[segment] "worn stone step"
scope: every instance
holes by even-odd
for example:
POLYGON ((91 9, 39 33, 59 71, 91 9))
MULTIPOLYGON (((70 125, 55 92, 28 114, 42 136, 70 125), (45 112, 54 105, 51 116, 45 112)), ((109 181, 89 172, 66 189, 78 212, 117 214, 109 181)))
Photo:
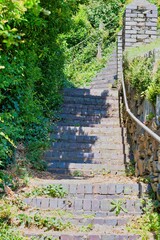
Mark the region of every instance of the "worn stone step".
POLYGON ((66 105, 67 106, 63 106, 62 109, 61 108, 63 114, 72 114, 76 115, 76 114, 78 115, 93 116, 97 115, 98 116, 106 117, 108 114, 108 112, 119 112, 119 110, 118 106, 113 107, 112 105, 112 107, 108 107, 108 110, 106 107, 106 110, 100 110, 90 109, 86 107, 87 108, 83 107, 85 108, 79 108, 75 105, 74 107, 69 107, 66 105))
POLYGON ((117 72, 115 71, 112 71, 108 72, 101 72, 96 75, 96 77, 110 78, 112 78, 116 79, 117 77, 117 72))
POLYGON ((108 161, 112 161, 111 165, 114 162, 117 162, 117 160, 120 160, 124 158, 124 153, 116 150, 117 151, 110 150, 112 151, 104 151, 100 152, 100 151, 95 152, 97 151, 91 152, 93 151, 87 152, 83 152, 78 150, 72 151, 55 151, 58 149, 52 148, 54 149, 49 151, 45 154, 45 158, 46 157, 50 158, 54 160, 58 159, 62 160, 63 159, 68 160, 72 159, 77 160, 88 161, 86 160, 93 161, 103 161, 101 162, 108 161))
MULTIPOLYGON (((53 147, 50 150, 46 151, 44 155, 45 159, 50 159, 55 160, 60 159, 58 160, 68 161, 71 159, 77 162, 84 162, 103 163, 107 163, 112 160, 112 164, 117 164, 123 160, 124 158, 123 146, 121 149, 104 149, 106 148, 99 150, 98 148, 90 149, 82 150, 84 149, 77 149, 79 148, 73 149, 72 147, 68 146, 68 148, 62 146, 65 146, 63 145, 59 145, 59 147, 53 147)), ((128 158, 129 160, 129 150, 125 150, 125 158, 128 158)))
POLYGON ((68 102, 64 102, 62 105, 62 107, 66 106, 65 107, 69 106, 67 107, 73 106, 71 107, 76 107, 80 106, 82 108, 87 109, 91 109, 91 110, 93 109, 102 110, 106 109, 110 107, 115 108, 113 107, 118 107, 119 105, 118 99, 114 100, 116 99, 112 100, 114 99, 107 99, 106 104, 104 101, 103 103, 99 105, 100 104, 95 105, 93 104, 89 104, 89 101, 88 104, 85 104, 84 100, 83 103, 81 100, 81 103, 77 102, 73 102, 75 101, 71 102, 71 100, 68 104, 68 102))
POLYGON ((79 126, 88 127, 96 127, 98 126, 100 128, 108 127, 112 127, 112 128, 116 127, 120 125, 119 120, 118 118, 114 117, 109 117, 111 118, 102 119, 99 121, 100 120, 95 121, 95 120, 93 121, 84 119, 83 118, 80 122, 78 118, 73 120, 73 119, 64 120, 59 122, 57 122, 57 126, 76 126, 81 127, 79 126))
POLYGON ((117 64, 111 64, 113 65, 109 65, 108 67, 102 69, 99 73, 103 73, 110 74, 112 73, 117 74, 117 70, 118 68, 117 64))
POLYGON ((72 163, 72 161, 68 162, 58 161, 53 161, 48 163, 48 171, 52 173, 61 174, 67 174, 71 175, 75 173, 75 171, 76 171, 80 172, 83 176, 87 176, 100 175, 110 173, 114 175, 124 175, 126 169, 125 166, 121 165, 115 165, 111 166, 108 164, 102 164, 84 163, 72 163))
POLYGON ((104 72, 101 72, 97 74, 95 78, 100 78, 104 79, 108 78, 106 79, 112 79, 110 80, 114 79, 117 79, 117 73, 113 72, 108 73, 104 72))
POLYGON ((79 233, 75 233, 74 235, 73 231, 71 235, 71 233, 52 233, 54 232, 46 234, 46 232, 35 233, 35 231, 32 233, 28 233, 26 230, 25 236, 30 238, 32 239, 33 237, 41 240, 45 240, 47 237, 51 237, 52 239, 53 240, 136 240, 140 239, 140 236, 137 234, 122 233, 117 234, 115 233, 105 234, 107 233, 101 234, 95 233, 89 234, 85 232, 79 233), (43 239, 42 236, 45 236, 43 239))
POLYGON ((87 89, 71 88, 65 88, 64 91, 64 95, 73 96, 86 96, 90 95, 97 96, 101 96, 103 98, 110 97, 114 96, 112 97, 118 97, 118 92, 119 91, 115 90, 108 89, 104 91, 102 90, 98 90, 96 91, 91 89, 87 89))
POLYGON ((89 101, 102 102, 106 100, 106 99, 113 100, 117 99, 114 95, 110 93, 106 90, 107 91, 101 91, 101 95, 95 95, 93 91, 93 95, 89 94, 85 94, 84 92, 80 92, 76 90, 73 89, 72 91, 72 95, 71 93, 70 95, 68 91, 64 91, 64 100, 66 97, 66 99, 70 98, 73 99, 73 97, 79 100, 80 99, 86 99, 84 100, 89 101))
POLYGON ((114 135, 110 133, 109 135, 108 133, 108 137, 104 135, 94 136, 95 135, 91 136, 86 135, 83 133, 80 135, 71 134, 68 132, 63 132, 65 133, 57 134, 56 133, 54 134, 52 133, 50 137, 52 139, 55 141, 58 140, 71 142, 88 143, 106 143, 104 144, 111 143, 122 143, 122 136, 119 134, 118 133, 114 135))
POLYGON ((98 116, 94 115, 96 116, 87 116, 81 115, 77 116, 79 115, 67 114, 62 114, 60 115, 61 119, 61 122, 68 122, 73 121, 73 126, 74 124, 74 120, 77 123, 86 123, 95 124, 99 124, 107 122, 107 120, 111 117, 118 117, 119 115, 119 113, 117 112, 112 112, 114 113, 109 113, 108 116, 104 117, 98 116))
MULTIPOLYGON (((79 145, 84 144, 81 148, 83 149, 83 147, 85 148, 89 147, 90 149, 92 146, 93 150, 94 148, 105 149, 109 149, 113 150, 115 149, 119 149, 119 150, 123 148, 122 143, 123 143, 123 139, 121 135, 115 134, 115 139, 112 134, 108 134, 108 136, 107 137, 107 133, 101 134, 99 133, 96 137, 93 133, 89 136, 85 135, 85 133, 81 132, 80 136, 77 131, 77 133, 72 133, 69 131, 70 132, 56 134, 56 133, 51 135, 51 139, 55 142, 53 142, 53 146, 57 146, 54 144, 57 140, 57 142, 62 142, 67 146, 66 144, 67 142, 72 145, 72 144, 76 144, 72 146, 78 147, 78 143, 79 145)), ((124 139, 124 143, 126 143, 125 141, 124 139)), ((126 147, 128 147, 127 145, 126 147)))
POLYGON ((72 157, 72 158, 67 155, 68 156, 64 156, 60 154, 54 153, 54 156, 51 157, 45 156, 45 160, 49 163, 47 164, 53 163, 55 164, 61 162, 61 161, 70 164, 68 163, 83 164, 107 164, 111 169, 114 165, 118 165, 120 170, 125 170, 124 163, 124 156, 122 159, 122 156, 117 157, 117 159, 111 158, 110 156, 107 158, 100 158, 96 157, 92 159, 88 157, 89 158, 85 158, 76 156, 72 157), (112 163, 109 162, 112 161, 112 163))
POLYGON ((116 79, 112 76, 113 77, 109 77, 105 76, 107 77, 102 76, 98 76, 96 77, 92 80, 91 84, 98 84, 99 86, 100 87, 103 83, 104 82, 107 84, 112 84, 116 79))
POLYGON ((112 78, 102 77, 98 77, 96 78, 92 81, 91 85, 97 85, 101 88, 102 85, 104 84, 108 85, 106 84, 113 84, 114 83, 116 79, 112 78))
POLYGON ((83 127, 92 128, 105 129, 110 128, 112 128, 110 127, 115 128, 119 127, 120 123, 119 122, 119 118, 117 117, 112 117, 108 118, 103 118, 101 119, 101 123, 99 124, 93 123, 88 121, 88 122, 86 121, 79 123, 78 120, 72 121, 74 120, 69 120, 65 122, 63 121, 64 122, 60 121, 62 122, 57 122, 57 126, 60 127, 64 127, 73 128, 71 127, 76 128, 74 127, 83 128, 83 127), (67 123, 68 121, 68 125, 67 123), (77 123, 77 127, 76 125, 77 123))
MULTIPOLYGON (((92 144, 82 144, 70 143, 72 144, 65 142, 66 143, 60 142, 56 142, 52 143, 52 148, 49 152, 48 150, 47 153, 45 156, 48 154, 50 156, 54 155, 52 154, 53 152, 51 151, 60 152, 65 152, 63 151, 69 152, 73 152, 73 153, 78 151, 81 152, 92 152, 96 153, 96 154, 100 152, 105 154, 107 152, 110 156, 113 152, 114 156, 117 152, 117 150, 119 154, 123 154, 124 152, 123 145, 113 144, 107 144, 107 147, 104 143, 102 147, 101 144, 93 146, 92 144)), ((128 154, 129 154, 129 147, 127 148, 126 146, 125 153, 128 154)))
POLYGON ((112 84, 105 84, 105 83, 100 85, 100 86, 97 84, 95 84, 91 85, 92 90, 93 88, 96 89, 100 89, 100 88, 105 90, 108 86, 112 87, 112 86, 114 82, 112 82, 112 84))
MULTIPOLYGON (((113 151, 114 154, 114 151, 121 153, 123 153, 124 146, 123 145, 122 143, 94 143, 96 144, 80 143, 81 144, 73 142, 70 143, 66 141, 65 142, 61 141, 57 141, 59 142, 53 142, 51 147, 55 150, 58 150, 63 151, 61 150, 66 149, 66 151, 76 151, 81 150, 81 152, 87 152, 86 150, 90 150, 88 152, 96 152, 94 153, 101 152, 109 152, 113 151)), ((129 149, 129 147, 127 144, 125 147, 127 149, 129 149)))
POLYGON ((117 78, 117 70, 111 69, 113 70, 111 70, 108 72, 109 71, 105 72, 107 71, 102 71, 98 73, 97 73, 96 77, 103 77, 114 78, 112 77, 117 78))
POLYGON ((116 70, 117 70, 118 66, 117 67, 117 63, 115 60, 113 63, 101 69, 101 72, 107 72, 113 69, 116 70))
POLYGON ((114 140, 116 140, 115 138, 121 139, 121 143, 122 141, 122 137, 125 137, 126 135, 126 129, 121 129, 120 127, 116 126, 112 129, 108 127, 104 128, 103 125, 100 129, 99 125, 97 125, 98 127, 86 127, 80 126, 76 127, 72 126, 57 126, 54 128, 52 128, 52 132, 53 132, 50 136, 51 139, 54 139, 54 137, 58 138, 59 140, 60 136, 65 136, 66 139, 66 137, 71 135, 73 140, 80 139, 84 136, 86 138, 92 137, 91 138, 91 139, 96 140, 100 139, 104 139, 108 142, 109 138, 112 142, 113 144, 114 140), (114 136, 112 135, 115 134, 114 136), (93 129, 95 128, 95 130, 93 129))
MULTIPOLYGON (((71 198, 69 199, 65 198, 59 199, 61 198, 52 198, 38 197, 36 198, 25 198, 24 201, 26 204, 34 208, 42 209, 47 210, 52 210, 61 209, 73 212, 77 214, 93 214, 97 217, 99 217, 116 216, 116 212, 113 208, 113 202, 120 201, 120 199, 116 199, 113 200, 112 198, 108 199, 83 199, 71 198)), ((119 216, 130 216, 130 215, 134 216, 141 215, 143 211, 142 210, 143 205, 142 204, 140 199, 131 199, 127 198, 125 199, 121 199, 123 201, 121 205, 125 210, 125 211, 121 210, 119 214, 119 216)))
POLYGON ((102 114, 87 114, 87 111, 86 114, 81 113, 80 111, 76 113, 73 111, 72 113, 68 113, 67 111, 63 113, 59 114, 59 116, 62 121, 65 120, 77 120, 82 121, 80 120, 85 121, 83 120, 88 121, 89 121, 97 123, 97 120, 100 124, 102 118, 107 118, 111 116, 114 117, 118 117, 119 115, 119 111, 115 111, 117 110, 113 111, 107 111, 109 112, 104 115, 102 114))
POLYGON ((80 97, 68 96, 64 96, 64 102, 67 103, 71 103, 71 104, 75 103, 79 104, 92 105, 96 104, 100 106, 103 106, 107 104, 110 104, 116 101, 118 99, 113 98, 115 97, 99 98, 99 100, 96 96, 96 98, 89 98, 88 96, 86 97, 80 97))
POLYGON ((67 196, 65 197, 69 197, 71 196, 77 198, 90 199, 94 198, 98 199, 115 198, 125 198, 129 196, 136 197, 134 196, 138 197, 140 196, 147 191, 147 185, 142 183, 131 182, 127 183, 124 182, 120 183, 116 180, 115 182, 115 178, 112 182, 109 183, 102 180, 100 181, 102 182, 91 182, 84 180, 68 180, 68 181, 61 179, 63 180, 48 180, 45 182, 41 183, 37 182, 37 187, 42 187, 50 185, 58 185, 60 184, 66 192, 67 196))
MULTIPOLYGON (((95 225, 98 225, 106 227, 110 226, 111 227, 125 226, 130 220, 131 222, 132 217, 126 216, 125 215, 122 219, 122 216, 116 216, 98 217, 94 216, 94 214, 90 215, 84 214, 79 215, 75 213, 75 214, 70 212, 66 212, 66 217, 64 211, 63 216, 55 217, 65 223, 69 222, 70 223, 74 226, 78 226, 78 227, 90 225, 93 225, 93 229, 95 225)), ((43 210, 42 211, 43 215, 48 216, 52 216, 52 214, 47 214, 47 211, 43 210)), ((36 212, 37 211, 32 211, 32 214, 35 214, 36 212)))
POLYGON ((92 105, 86 104, 88 105, 82 104, 72 103, 66 104, 68 103, 63 103, 62 108, 63 109, 67 108, 74 109, 89 111, 107 111, 109 109, 118 109, 119 106, 118 101, 114 101, 116 102, 111 102, 99 107, 99 105, 92 105))
POLYGON ((97 86, 101 87, 101 85, 106 84, 113 84, 114 83, 116 79, 110 79, 108 80, 107 78, 103 77, 99 78, 95 78, 91 83, 91 85, 99 85, 97 86))
POLYGON ((57 133, 61 133, 70 132, 76 134, 76 135, 85 134, 92 136, 93 135, 103 135, 118 134, 122 135, 122 131, 124 136, 125 133, 126 135, 126 130, 127 129, 116 126, 116 127, 112 129, 113 128, 107 128, 105 127, 99 128, 99 126, 95 127, 86 127, 64 126, 53 126, 52 129, 53 132, 57 133))

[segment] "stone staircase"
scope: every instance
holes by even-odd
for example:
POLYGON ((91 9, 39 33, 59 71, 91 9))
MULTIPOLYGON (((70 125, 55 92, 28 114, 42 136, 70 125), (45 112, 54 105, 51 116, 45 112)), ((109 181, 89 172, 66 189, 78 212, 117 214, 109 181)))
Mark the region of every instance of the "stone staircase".
MULTIPOLYGON (((58 232, 51 231, 47 233, 52 239, 71 240, 109 240, 140 239, 140 236, 128 233, 124 226, 134 217, 142 215, 142 208, 141 197, 145 191, 145 187, 126 177, 125 176, 126 167, 129 160, 129 148, 127 144, 125 133, 125 129, 121 126, 119 106, 118 92, 116 88, 111 88, 117 75, 116 58, 115 52, 111 57, 110 64, 99 73, 91 85, 91 89, 64 89, 64 101, 61 114, 61 119, 57 125, 53 127, 51 135, 53 142, 50 150, 46 152, 45 157, 48 164, 48 170, 60 179, 52 180, 44 184, 61 184, 68 194, 64 199, 54 198, 26 198, 24 201, 34 209, 39 209, 43 211, 63 210, 67 213, 60 217, 65 222, 69 222, 78 227, 86 227, 91 224, 91 229, 87 232, 82 228, 78 231, 71 229, 70 231, 58 232), (119 205, 119 212, 116 211, 119 205)), ((30 237, 34 236, 38 238, 43 232, 27 232, 26 235, 30 237)))
POLYGON ((61 115, 61 120, 56 127, 53 127, 53 132, 51 135, 54 141, 50 150, 46 153, 45 157, 48 163, 49 171, 60 174, 74 174, 74 171, 80 171, 82 175, 99 174, 103 171, 107 173, 120 174, 125 174, 125 163, 127 158, 126 153, 124 156, 124 147, 122 135, 122 130, 119 124, 119 109, 118 94, 117 90, 110 89, 105 92, 102 88, 101 91, 85 89, 64 89, 64 102, 61 115))

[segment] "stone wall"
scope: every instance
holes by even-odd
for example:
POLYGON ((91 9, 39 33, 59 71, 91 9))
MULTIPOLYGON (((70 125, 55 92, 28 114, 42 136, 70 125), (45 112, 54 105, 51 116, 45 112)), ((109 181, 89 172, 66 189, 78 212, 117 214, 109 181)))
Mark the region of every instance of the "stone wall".
MULTIPOLYGON (((155 140, 151 137, 129 117, 125 111, 124 116, 124 120, 127 130, 128 140, 129 138, 130 149, 133 155, 135 166, 135 173, 137 177, 141 176, 145 177, 149 179, 151 183, 151 187, 160 201, 160 144, 155 140)), ((130 85, 126 86, 127 92, 127 96, 129 105, 131 112, 147 126, 157 134, 160 136, 160 125, 157 124, 156 117, 152 119, 148 119, 148 115, 152 114, 156 115, 156 110, 158 107, 158 103, 156 107, 152 106, 147 100, 143 99, 139 99, 135 100, 135 92, 130 85)))
POLYGON ((121 81, 122 77, 122 63, 123 59, 122 61, 123 56, 122 41, 122 32, 121 30, 118 34, 118 43, 117 50, 117 54, 118 64, 117 62, 118 70, 118 74, 117 78, 119 82, 121 81))
POLYGON ((145 0, 136 0, 129 4, 126 8, 124 19, 125 19, 124 23, 123 34, 123 47, 124 49, 128 47, 137 46, 141 45, 143 43, 148 43, 157 38, 157 29, 158 13, 157 8, 155 5, 151 4, 145 0))
MULTIPOLYGON (((118 35, 118 77, 119 83, 123 76, 123 50, 129 47, 133 47, 148 43, 156 39, 157 37, 157 21, 158 17, 157 8, 155 5, 151 4, 145 0, 136 0, 127 6, 124 16, 124 25, 122 31, 118 35)), ((130 118, 126 112, 124 112, 125 125, 127 129, 131 151, 133 155, 135 163, 135 171, 137 176, 149 177, 150 181, 150 185, 156 196, 160 201, 160 145, 130 118)), ((144 99, 140 98, 136 100, 135 95, 135 91, 130 85, 126 86, 128 102, 129 102, 129 107, 131 111, 135 116, 156 133, 160 136, 160 96, 157 96, 157 102, 156 107, 152 106, 149 102, 144 99), (149 120, 148 117, 151 113, 155 115, 155 118, 149 120)), ((154 54, 154 71, 156 71, 157 63, 160 58, 160 53, 159 49, 158 49, 151 53, 148 53, 147 57, 154 54)))

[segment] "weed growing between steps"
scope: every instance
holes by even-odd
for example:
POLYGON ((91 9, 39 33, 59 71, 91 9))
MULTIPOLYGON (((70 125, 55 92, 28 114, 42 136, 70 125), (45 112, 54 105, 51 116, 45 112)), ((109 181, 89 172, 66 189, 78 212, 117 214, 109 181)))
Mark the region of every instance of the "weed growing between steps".
POLYGON ((62 185, 49 185, 47 186, 35 188, 31 192, 26 194, 26 197, 35 196, 33 197, 38 196, 49 196, 55 198, 62 198, 66 196, 67 194, 67 193, 63 187, 62 185))
POLYGON ((69 229, 72 227, 70 222, 66 222, 66 223, 62 221, 62 220, 55 217, 49 217, 43 216, 39 213, 37 213, 33 215, 28 215, 23 213, 18 215, 17 216, 15 220, 16 222, 16 226, 22 226, 26 228, 31 228, 35 227, 39 229, 44 229, 44 231, 50 231, 48 230, 58 231, 62 231, 68 229, 69 229))
POLYGON ((43 212, 42 213, 36 212, 34 215, 32 212, 23 202, 21 199, 16 196, 15 196, 11 198, 4 198, 0 200, 0 227, 1 229, 0 234, 0 238, 1 240, 5 239, 10 240, 23 239, 27 239, 29 238, 25 238, 16 231, 16 229, 21 228, 21 230, 24 229, 34 229, 32 228, 42 229, 45 231, 53 230, 54 231, 62 231, 68 229, 70 229, 72 226, 70 222, 65 222, 61 219, 60 215, 62 215, 62 212, 57 212, 57 216, 58 217, 54 216, 54 212, 51 214, 47 216, 46 212, 41 211, 43 212), (13 233, 13 239, 12 237, 12 233, 15 232, 15 238, 13 233))
POLYGON ((19 232, 20 231, 18 231, 14 228, 13 227, 9 227, 9 226, 4 224, 0 224, 0 229, 1 227, 0 234, 0 239, 3 240, 7 240, 5 239, 10 240, 27 240, 27 238, 22 236, 19 232))
POLYGON ((150 240, 151 238, 151 234, 152 234, 156 237, 153 239, 159 240, 160 238, 160 202, 151 200, 153 199, 146 199, 142 200, 145 206, 143 209, 144 213, 141 217, 134 220, 127 226, 127 230, 132 233, 141 235, 142 239, 143 240, 150 240))
POLYGON ((111 211, 115 211, 116 216, 117 216, 122 212, 127 213, 128 212, 127 209, 126 210, 123 206, 125 202, 125 200, 121 199, 120 200, 116 200, 115 202, 114 199, 111 203, 112 207, 111 211))

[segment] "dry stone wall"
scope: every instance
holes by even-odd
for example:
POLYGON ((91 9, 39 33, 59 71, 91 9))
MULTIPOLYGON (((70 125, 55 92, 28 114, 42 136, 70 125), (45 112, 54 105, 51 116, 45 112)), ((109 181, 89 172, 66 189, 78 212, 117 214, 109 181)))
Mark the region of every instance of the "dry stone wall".
MULTIPOLYGON (((157 25, 158 13, 156 5, 151 4, 145 0, 136 0, 127 6, 124 16, 124 25, 122 31, 118 35, 118 77, 119 83, 123 76, 123 51, 128 48, 137 46, 151 42, 157 38, 157 25)), ((151 181, 150 185, 156 196, 160 201, 160 145, 151 137, 140 127, 124 112, 124 118, 129 138, 129 140, 135 163, 135 171, 137 176, 149 177, 150 181, 151 181)), ((129 105, 131 112, 133 112, 135 116, 143 122, 151 129, 160 136, 160 96, 157 96, 157 102, 156 107, 152 106, 149 102, 144 99, 140 98, 139 99, 135 98, 135 91, 130 85, 126 86, 127 90, 128 99, 129 105), (156 116, 151 120, 149 120, 148 117, 151 113, 156 116)), ((154 55, 154 69, 156 72, 156 63, 159 59, 159 49, 152 53, 148 53, 147 57, 154 55)))
MULTIPOLYGON (((130 118, 128 114, 124 113, 124 119, 127 130, 131 151, 133 153, 133 157, 135 165, 135 172, 136 176, 142 176, 147 178, 150 180, 151 188, 160 201, 160 146, 157 141, 150 136, 130 118)), ((136 94, 129 84, 127 87, 126 85, 127 92, 127 96, 129 105, 131 112, 147 126, 153 131, 160 136, 160 126, 157 122, 155 116, 152 120, 147 117, 151 114, 156 115, 156 109, 158 106, 155 107, 148 102, 147 100, 143 99, 135 99, 136 94)))
POLYGON ((145 0, 136 0, 127 6, 125 13, 124 29, 123 34, 123 38, 124 48, 141 45, 143 43, 148 43, 152 41, 153 39, 157 38, 157 28, 158 14, 157 7, 154 5, 149 3, 145 0))

